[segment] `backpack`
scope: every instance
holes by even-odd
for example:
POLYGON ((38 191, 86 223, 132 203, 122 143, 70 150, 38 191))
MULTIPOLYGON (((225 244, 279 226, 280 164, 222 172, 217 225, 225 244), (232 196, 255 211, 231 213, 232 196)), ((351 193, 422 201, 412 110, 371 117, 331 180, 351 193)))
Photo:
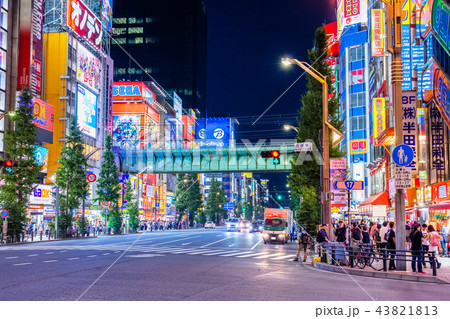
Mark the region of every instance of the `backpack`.
POLYGON ((352 231, 352 238, 355 240, 361 240, 361 231, 359 227, 355 227, 352 231))
POLYGON ((375 231, 374 229, 373 235, 374 241, 377 242, 381 242, 381 240, 380 233, 378 229, 376 229, 375 231))
POLYGON ((303 244, 307 244, 308 242, 308 235, 306 233, 302 233, 301 237, 301 241, 303 244))
POLYGON ((431 236, 430 245, 433 246, 440 246, 439 234, 438 236, 434 231, 432 234, 431 232, 431 236))

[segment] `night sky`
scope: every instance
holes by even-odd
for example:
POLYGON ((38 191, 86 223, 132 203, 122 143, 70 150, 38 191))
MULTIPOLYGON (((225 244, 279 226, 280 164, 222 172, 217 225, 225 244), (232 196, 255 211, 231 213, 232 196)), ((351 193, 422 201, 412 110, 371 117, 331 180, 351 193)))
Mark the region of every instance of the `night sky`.
MULTIPOLYGON (((261 114, 301 75, 302 70, 294 65, 287 69, 281 66, 281 58, 285 56, 307 61, 307 50, 312 47, 315 29, 319 26, 336 20, 335 15, 336 0, 205 0, 208 20, 207 51, 207 117, 236 117, 241 124, 236 127, 236 138, 250 138, 254 140, 261 138, 295 138, 295 131, 286 132, 282 129, 284 123, 296 126, 296 117, 300 102, 300 98, 305 89, 304 78, 297 82, 261 119, 255 125, 251 125, 257 117, 261 114)), ((276 184, 279 190, 286 190, 286 174, 261 174, 261 178, 270 178, 272 185, 276 184)))

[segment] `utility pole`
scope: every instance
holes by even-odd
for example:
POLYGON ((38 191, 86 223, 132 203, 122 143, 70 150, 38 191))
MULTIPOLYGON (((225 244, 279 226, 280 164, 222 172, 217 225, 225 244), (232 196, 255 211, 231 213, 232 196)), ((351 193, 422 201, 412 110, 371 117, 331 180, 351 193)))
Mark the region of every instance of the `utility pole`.
MULTIPOLYGON (((403 76, 401 55, 402 49, 402 7, 403 1, 399 0, 393 0, 393 30, 394 33, 392 37, 393 43, 393 56, 391 78, 393 90, 393 106, 395 122, 395 140, 396 146, 403 144, 403 121, 402 98, 402 86, 403 76)), ((396 189, 395 200, 395 213, 396 235, 396 250, 406 250, 405 205, 404 189, 396 189)), ((406 261, 397 261, 396 270, 405 271, 406 269, 406 261)), ((388 28, 388 32, 391 32, 392 28, 388 28)), ((386 3, 388 8, 392 5, 386 3)))

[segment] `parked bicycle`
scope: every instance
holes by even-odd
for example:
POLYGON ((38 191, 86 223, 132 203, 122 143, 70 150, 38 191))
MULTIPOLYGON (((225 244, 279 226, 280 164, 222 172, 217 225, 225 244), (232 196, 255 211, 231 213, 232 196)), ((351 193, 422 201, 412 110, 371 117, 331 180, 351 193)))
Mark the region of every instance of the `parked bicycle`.
POLYGON ((359 247, 354 248, 353 252, 352 252, 356 266, 362 269, 368 266, 377 271, 383 270, 383 254, 375 251, 374 246, 370 245, 366 245, 360 244, 359 247))

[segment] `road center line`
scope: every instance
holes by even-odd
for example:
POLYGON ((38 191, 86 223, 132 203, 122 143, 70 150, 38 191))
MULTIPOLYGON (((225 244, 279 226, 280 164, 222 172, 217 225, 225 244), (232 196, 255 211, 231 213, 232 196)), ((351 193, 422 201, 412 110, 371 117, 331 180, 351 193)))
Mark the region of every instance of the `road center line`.
POLYGON ((98 256, 96 255, 90 255, 92 256, 87 256, 87 258, 92 258, 98 256))
POLYGON ((207 247, 216 243, 229 239, 227 236, 226 238, 224 238, 220 240, 204 245, 199 248, 202 248, 207 247))
POLYGON ((30 257, 38 256, 38 254, 32 254, 30 255, 27 256, 30 257))
POLYGON ((45 263, 57 262, 59 260, 48 260, 46 261, 42 261, 45 263))
POLYGON ((12 265, 14 266, 19 266, 33 264, 31 263, 19 263, 17 264, 12 265))
POLYGON ((15 256, 11 257, 5 257, 5 259, 13 259, 20 258, 18 256, 15 256))
POLYGON ((71 258, 66 259, 68 260, 76 260, 80 258, 78 257, 75 257, 71 258))

